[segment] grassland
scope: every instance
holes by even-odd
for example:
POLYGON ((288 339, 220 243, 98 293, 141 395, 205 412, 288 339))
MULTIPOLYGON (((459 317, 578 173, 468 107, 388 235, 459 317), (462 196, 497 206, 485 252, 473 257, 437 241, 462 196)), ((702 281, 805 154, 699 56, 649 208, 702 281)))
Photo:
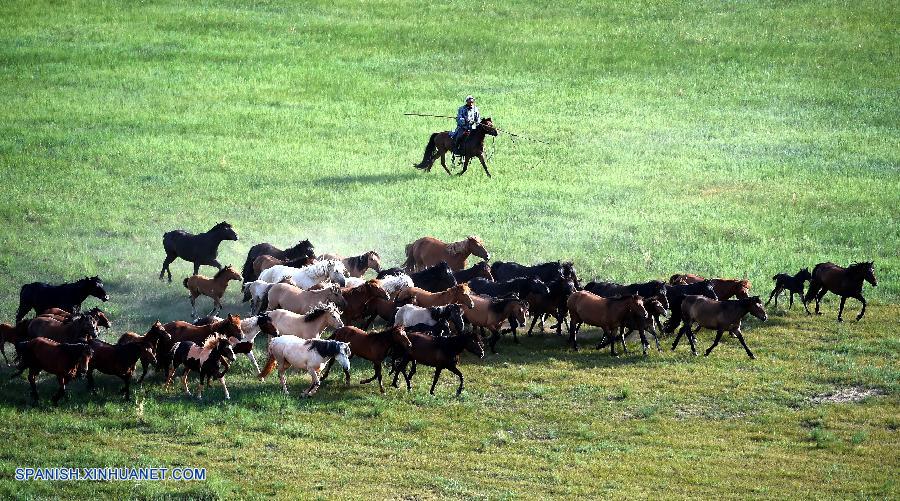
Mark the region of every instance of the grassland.
MULTIPOLYGON (((235 225, 242 241, 222 245, 222 262, 240 263, 250 244, 310 238, 320 250, 352 253, 375 248, 391 263, 400 263, 404 244, 427 233, 449 240, 475 233, 483 237, 496 259, 528 262, 572 258, 582 277, 632 282, 683 271, 750 278, 759 293, 767 292, 771 275, 826 261, 875 260, 880 287, 864 292, 873 303, 862 324, 835 324, 836 300, 826 300, 823 318, 774 309, 767 324, 750 323, 748 341, 760 359, 751 362, 728 340, 707 360, 680 352, 616 360, 590 350, 572 354, 553 336, 502 344, 500 356, 466 361, 467 392, 456 400, 449 378, 429 397, 426 371, 411 395, 329 383, 312 402, 295 398, 302 380, 291 378, 292 397, 281 397, 274 383, 251 379, 246 361, 237 367, 229 404, 215 388, 202 404, 162 390, 154 378, 131 404, 118 401, 111 380, 97 398, 87 397, 77 383, 71 401, 57 408, 25 406, 25 381, 0 383, 0 496, 104 496, 483 497, 897 497, 900 353, 900 185, 897 2, 442 2, 432 5, 410 2, 43 2, 8 2, 0 7, 0 308, 11 321, 20 284, 36 280, 59 282, 99 273, 109 285, 114 332, 145 329, 154 319, 187 318, 190 307, 181 287, 157 282, 162 232, 179 227, 199 232, 224 219, 235 225), (439 120, 403 118, 407 110, 448 115, 469 92, 501 128, 553 142, 551 147, 500 137, 493 146, 491 181, 476 169, 460 179, 414 171, 429 133, 451 125, 439 120), (206 465, 212 478, 203 484, 16 483, 13 467, 133 465, 206 465), (812 397, 847 387, 877 388, 882 394, 857 403, 813 403, 812 397)), ((185 277, 191 268, 177 261, 172 272, 185 277)), ((354 364, 354 379, 369 370, 354 364)), ((232 291, 229 308, 242 309, 232 291)))

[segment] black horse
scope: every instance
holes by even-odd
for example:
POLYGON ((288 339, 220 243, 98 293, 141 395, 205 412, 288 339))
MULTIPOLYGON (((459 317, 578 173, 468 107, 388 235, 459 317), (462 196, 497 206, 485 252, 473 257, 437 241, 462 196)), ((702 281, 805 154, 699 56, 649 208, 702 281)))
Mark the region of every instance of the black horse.
POLYGON ((668 321, 665 323, 663 331, 666 333, 673 333, 682 321, 682 302, 687 295, 700 295, 711 299, 718 300, 710 279, 695 283, 680 285, 673 285, 665 284, 665 288, 666 292, 665 296, 668 302, 671 315, 668 321))
MULTIPOLYGON (((484 142, 486 135, 497 136, 498 132, 489 116, 481 120, 476 129, 469 134, 462 142, 458 149, 451 152, 455 155, 463 157, 463 169, 458 175, 465 173, 471 158, 478 158, 487 176, 492 177, 487 167, 484 155, 484 142)), ((429 172, 435 160, 440 158, 441 164, 448 175, 452 175, 445 162, 445 154, 453 148, 454 140, 450 138, 448 131, 431 134, 425 149, 422 161, 413 167, 429 172)))
POLYGON ((417 272, 409 274, 415 286, 430 292, 435 293, 442 292, 457 285, 457 281, 449 265, 444 261, 433 266, 417 272))
POLYGON ((557 324, 551 327, 557 329, 557 335, 561 336, 562 325, 568 313, 567 303, 569 296, 577 290, 573 281, 568 279, 560 278, 547 285, 549 293, 548 295, 532 293, 525 297, 529 305, 529 311, 532 316, 532 323, 526 335, 531 335, 535 325, 540 318, 540 326, 542 333, 544 330, 544 322, 547 315, 552 315, 557 320, 557 324))
POLYGON ((549 295, 550 293, 548 286, 538 278, 530 277, 524 277, 500 282, 495 282, 489 281, 483 278, 476 278, 469 281, 470 288, 475 294, 485 295, 497 298, 514 294, 521 298, 527 298, 530 294, 545 295, 549 295))
POLYGON ((789 305, 792 309, 794 295, 798 294, 807 314, 811 314, 808 308, 806 300, 804 296, 804 286, 805 282, 813 279, 808 267, 802 269, 793 276, 783 273, 776 274, 772 278, 775 282, 775 286, 766 303, 766 307, 774 298, 776 308, 777 306, 778 296, 786 289, 789 293, 789 305))
POLYGON ((829 291, 841 297, 837 321, 842 322, 842 314, 847 297, 858 299, 862 304, 862 308, 856 318, 857 322, 863 317, 866 309, 866 301, 862 295, 864 281, 868 282, 873 286, 877 286, 877 280, 874 273, 874 262, 854 263, 845 268, 830 262, 816 264, 813 270, 809 288, 806 297, 806 303, 815 299, 815 314, 820 314, 820 301, 829 291))
POLYGON ((20 290, 20 301, 16 316, 16 323, 22 320, 27 313, 33 309, 37 315, 50 308, 58 308, 72 312, 79 312, 82 304, 88 296, 94 296, 105 302, 109 300, 102 281, 98 276, 82 278, 75 282, 58 285, 36 282, 23 285, 20 290))
POLYGON ((628 285, 606 282, 600 282, 592 281, 585 285, 584 289, 596 295, 607 298, 637 294, 645 298, 657 296, 666 296, 665 282, 654 280, 644 283, 636 283, 628 285))
POLYGON ((245 283, 256 280, 259 276, 254 272, 253 265, 254 261, 260 256, 266 255, 270 255, 275 258, 285 261, 295 261, 303 259, 315 258, 316 255, 313 244, 308 240, 302 240, 292 247, 282 250, 269 243, 262 243, 252 246, 248 252, 247 258, 243 266, 242 275, 245 283))
POLYGON ((224 240, 238 241, 238 237, 232 226, 224 221, 217 224, 207 232, 195 235, 183 230, 175 230, 167 232, 163 235, 163 244, 166 255, 158 279, 163 280, 164 273, 168 272, 168 281, 172 282, 172 276, 169 266, 176 258, 181 258, 186 261, 193 263, 193 274, 197 275, 201 265, 209 265, 221 270, 222 266, 216 259, 220 243, 224 240))
POLYGON ((575 286, 580 290, 580 284, 573 263, 556 261, 530 266, 521 265, 520 263, 496 261, 491 266, 491 272, 495 281, 504 281, 522 277, 533 277, 538 278, 545 283, 550 283, 560 278, 572 280, 575 286))

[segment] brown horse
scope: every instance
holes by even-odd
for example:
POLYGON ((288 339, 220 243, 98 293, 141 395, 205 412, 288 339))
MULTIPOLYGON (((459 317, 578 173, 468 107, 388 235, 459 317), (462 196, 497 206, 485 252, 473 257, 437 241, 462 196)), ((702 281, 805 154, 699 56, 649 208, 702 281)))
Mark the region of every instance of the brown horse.
MULTIPOLYGON (((570 336, 569 341, 575 350, 578 350, 577 335, 582 323, 600 327, 606 337, 611 339, 626 323, 629 318, 637 317, 646 319, 648 315, 643 303, 643 298, 637 295, 625 296, 614 298, 602 298, 587 291, 577 291, 570 295, 567 304, 571 318, 570 323, 570 336)), ((614 340, 610 345, 612 356, 617 356, 615 350, 615 344, 614 340)), ((598 345, 598 349, 602 346, 602 342, 598 345)))
POLYGON ((126 332, 117 340, 116 344, 120 345, 132 343, 138 344, 147 347, 152 357, 143 352, 141 358, 142 370, 142 374, 138 381, 138 385, 143 382, 150 366, 157 364, 156 355, 159 351, 159 344, 167 345, 171 344, 171 337, 158 319, 150 328, 146 334, 142 335, 132 332, 126 332))
POLYGON ((354 277, 358 278, 363 276, 368 269, 373 269, 376 273, 381 271, 381 258, 377 251, 371 250, 361 255, 343 258, 335 254, 325 254, 317 258, 318 261, 331 259, 340 260, 344 265, 348 272, 350 277, 354 277))
POLYGON ((105 374, 119 377, 123 380, 124 386, 120 391, 126 400, 131 399, 130 383, 138 360, 146 359, 155 364, 155 357, 149 345, 142 343, 111 344, 95 339, 90 342, 90 347, 94 351, 88 366, 87 375, 88 389, 92 392, 96 389, 92 371, 96 370, 105 374))
POLYGON ((806 298, 807 302, 815 298, 815 314, 820 314, 820 301, 827 293, 831 292, 841 297, 838 319, 839 323, 843 321, 842 316, 846 298, 851 297, 859 300, 862 304, 862 308, 855 320, 859 321, 863 316, 866 309, 866 301, 862 295, 863 281, 869 282, 873 287, 877 286, 877 280, 874 273, 874 262, 853 263, 845 269, 833 263, 827 262, 818 264, 813 268, 812 277, 806 298))
POLYGON ((335 285, 313 290, 305 290, 289 284, 275 284, 269 290, 267 297, 267 309, 272 310, 281 308, 299 314, 305 314, 311 312, 319 303, 333 303, 340 309, 345 308, 345 301, 340 287, 335 285))
POLYGON ((28 337, 28 326, 31 320, 23 320, 14 325, 4 323, 0 324, 0 350, 7 365, 10 365, 5 352, 5 343, 11 343, 14 348, 17 342, 25 341, 28 337))
POLYGON ((196 316, 195 302, 198 297, 202 295, 212 298, 215 306, 206 316, 212 315, 223 308, 221 300, 225 292, 230 281, 241 281, 242 277, 230 264, 217 272, 212 279, 201 275, 193 275, 184 279, 183 284, 189 291, 192 310, 192 317, 196 316))
POLYGON ((86 371, 93 353, 91 347, 85 343, 61 343, 45 338, 40 337, 27 341, 23 341, 16 344, 16 350, 20 361, 19 370, 11 377, 16 377, 21 374, 27 369, 29 371, 28 378, 31 388, 31 397, 36 404, 39 398, 36 385, 36 377, 42 370, 57 376, 59 389, 52 399, 53 403, 57 404, 61 397, 67 396, 66 385, 71 381, 86 371))
MULTIPOLYGON (((487 176, 491 177, 484 156, 484 142, 486 135, 497 136, 498 132, 494 126, 490 117, 486 117, 481 120, 476 129, 471 132, 463 141, 458 151, 454 151, 453 154, 463 157, 463 169, 458 175, 465 173, 471 158, 478 158, 487 176)), ((445 162, 445 154, 452 149, 454 140, 450 136, 449 130, 432 134, 424 152, 422 161, 413 167, 429 172, 435 160, 440 158, 441 164, 448 175, 452 175, 445 162)))
POLYGON ((489 343, 492 353, 497 353, 495 347, 501 336, 500 328, 504 321, 510 320, 514 337, 514 342, 518 343, 516 332, 516 326, 512 326, 513 320, 519 325, 524 325, 525 318, 528 314, 528 303, 521 300, 515 295, 497 299, 477 295, 471 297, 474 305, 470 308, 464 307, 463 312, 464 319, 472 324, 473 328, 488 329, 492 334, 489 343))
POLYGON ((456 393, 458 397, 464 389, 464 378, 458 367, 460 354, 467 350, 481 358, 485 355, 481 337, 475 331, 448 337, 435 337, 428 334, 413 332, 407 334, 411 344, 410 352, 395 363, 393 371, 394 377, 392 385, 397 388, 398 376, 402 373, 406 382, 407 390, 411 391, 411 381, 419 363, 436 368, 430 392, 432 396, 442 370, 446 369, 457 375, 459 379, 459 385, 456 393), (406 365, 412 362, 411 372, 406 373, 406 365))
MULTIPOLYGON (((367 384, 377 379, 381 394, 385 393, 382 378, 382 365, 388 354, 395 350, 399 353, 409 353, 411 346, 411 342, 402 327, 398 326, 379 332, 373 332, 369 333, 353 326, 346 326, 335 331, 330 339, 344 342, 349 344, 353 356, 358 356, 373 363, 375 374, 370 378, 361 380, 359 384, 367 384)), ((321 376, 322 381, 327 377, 334 362, 334 357, 328 362, 321 376)), ((346 380, 349 384, 349 373, 346 373, 346 380)))
MULTIPOLYGON (((731 299, 731 297, 744 298, 749 297, 751 282, 745 279, 731 279, 713 278, 709 280, 719 300, 731 299)), ((701 276, 692 274, 676 274, 671 276, 669 282, 672 285, 686 285, 701 282, 708 279, 701 276)))
POLYGON ((378 281, 373 279, 359 286, 351 288, 343 288, 342 292, 344 303, 342 316, 342 320, 346 325, 365 316, 370 312, 369 305, 372 301, 376 300, 389 301, 389 296, 385 290, 381 288, 378 281))
POLYGON ((97 324, 96 317, 86 314, 78 314, 62 321, 51 315, 35 317, 28 325, 28 338, 42 337, 63 343, 80 342, 86 342, 97 337, 97 324))
MULTIPOLYGON (((69 321, 72 317, 73 314, 65 310, 57 308, 50 308, 37 315, 37 317, 50 318, 64 323, 69 321)), ((95 307, 83 314, 94 317, 98 327, 109 329, 112 325, 110 320, 100 308, 95 307)))
POLYGON ((415 298, 415 304, 421 307, 435 307, 444 306, 455 303, 460 304, 468 308, 474 308, 471 292, 467 284, 459 284, 436 294, 417 287, 410 287, 401 292, 401 298, 405 292, 415 298))
POLYGON ((157 369, 168 369, 171 359, 170 352, 174 344, 183 341, 191 341, 201 346, 208 337, 218 334, 222 334, 229 338, 242 339, 241 320, 237 315, 229 315, 226 319, 203 326, 196 326, 189 322, 175 321, 164 324, 163 328, 170 334, 170 339, 159 341, 157 353, 157 369))
POLYGON ((252 266, 254 273, 258 277, 261 272, 276 265, 283 265, 293 267, 302 267, 315 263, 315 258, 311 256, 305 256, 298 259, 291 260, 285 259, 280 259, 267 254, 264 254, 254 259, 252 266))
POLYGON ((682 335, 686 334, 691 346, 692 353, 696 356, 695 335, 702 328, 714 329, 718 333, 713 343, 705 352, 706 357, 720 341, 724 331, 729 331, 738 339, 748 355, 752 359, 756 358, 747 345, 742 335, 741 328, 741 320, 749 313, 763 321, 768 320, 762 304, 761 299, 757 296, 732 300, 719 301, 696 295, 686 295, 681 305, 684 324, 673 342, 672 349, 674 351, 682 335), (691 329, 693 321, 699 324, 696 330, 691 329))
POLYGON ((490 260, 490 253, 485 249, 483 241, 478 236, 469 236, 465 239, 448 244, 434 237, 423 237, 406 246, 405 251, 407 258, 403 266, 408 272, 420 270, 436 265, 443 261, 447 263, 453 271, 459 271, 465 269, 467 257, 473 254, 485 260, 490 260))

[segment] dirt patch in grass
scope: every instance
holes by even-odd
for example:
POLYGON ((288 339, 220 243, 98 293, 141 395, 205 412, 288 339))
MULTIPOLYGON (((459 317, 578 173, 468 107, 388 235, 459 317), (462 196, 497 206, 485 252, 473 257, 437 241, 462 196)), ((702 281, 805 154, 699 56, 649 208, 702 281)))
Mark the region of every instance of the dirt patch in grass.
POLYGON ((826 403, 837 403, 858 402, 873 396, 884 395, 885 391, 875 388, 867 388, 856 386, 851 387, 841 388, 829 393, 825 393, 817 395, 811 398, 812 402, 817 404, 826 403))

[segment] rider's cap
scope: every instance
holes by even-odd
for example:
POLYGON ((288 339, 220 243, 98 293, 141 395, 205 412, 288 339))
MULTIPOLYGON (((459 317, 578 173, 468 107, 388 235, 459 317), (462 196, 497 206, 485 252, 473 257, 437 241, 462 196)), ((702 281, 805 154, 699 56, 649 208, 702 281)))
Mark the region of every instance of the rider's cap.
POLYGON ((472 95, 468 95, 465 100, 467 103, 470 102, 474 102, 475 100, 475 99, 472 95))

